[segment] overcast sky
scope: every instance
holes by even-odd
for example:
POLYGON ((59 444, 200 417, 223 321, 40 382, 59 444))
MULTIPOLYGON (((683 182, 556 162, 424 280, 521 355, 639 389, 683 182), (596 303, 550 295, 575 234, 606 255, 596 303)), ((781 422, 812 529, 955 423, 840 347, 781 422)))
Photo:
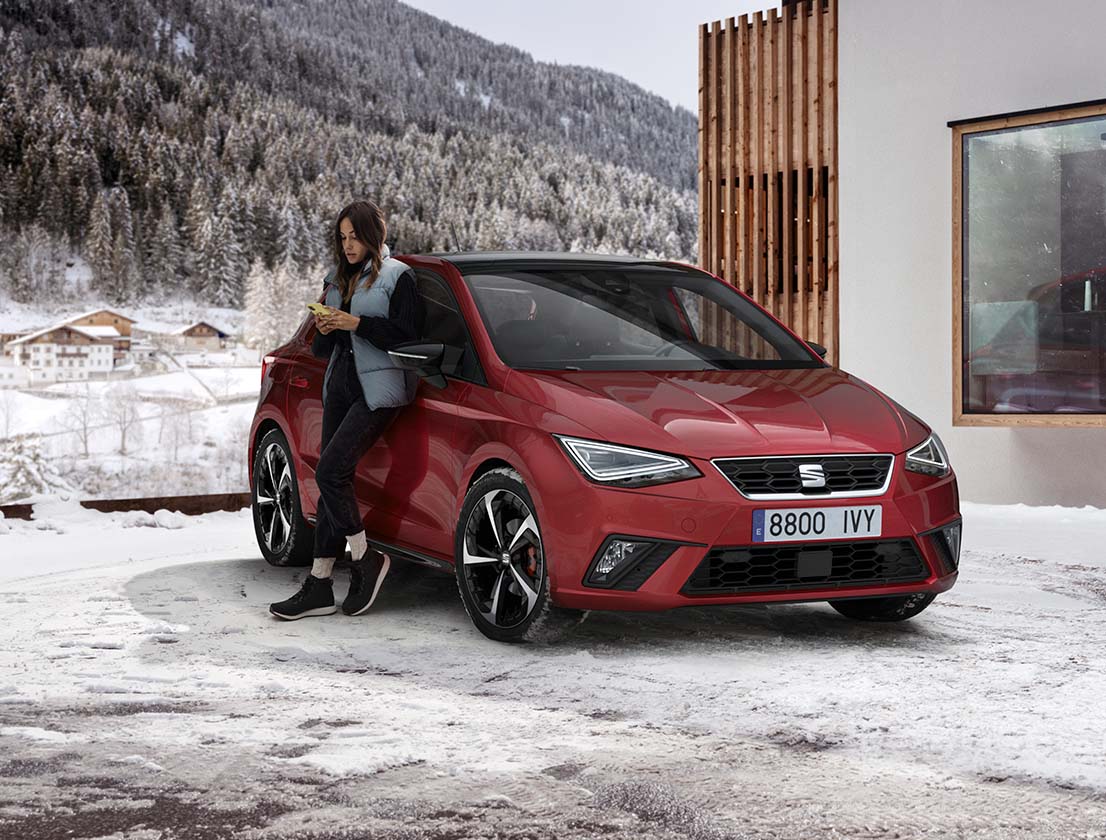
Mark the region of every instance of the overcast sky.
POLYGON ((530 53, 536 60, 596 67, 619 75, 697 114, 698 110, 698 25, 778 6, 770 0, 585 0, 405 0, 404 2, 497 43, 506 43, 530 53))

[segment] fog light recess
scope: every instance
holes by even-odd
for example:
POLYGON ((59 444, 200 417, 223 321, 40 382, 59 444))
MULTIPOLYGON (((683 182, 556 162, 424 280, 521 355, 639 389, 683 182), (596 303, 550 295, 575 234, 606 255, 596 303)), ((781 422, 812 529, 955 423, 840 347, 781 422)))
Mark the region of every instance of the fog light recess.
POLYGON ((959 520, 954 523, 942 529, 939 533, 944 540, 952 568, 958 570, 961 544, 962 522, 963 521, 959 520))
POLYGON ((616 589, 635 589, 667 559, 680 544, 675 542, 651 540, 622 535, 611 535, 605 539, 594 557, 584 580, 585 585, 616 589))
POLYGON ((926 533, 931 539, 933 545, 945 564, 949 572, 957 571, 959 567, 959 560, 961 547, 962 525, 962 520, 958 519, 953 522, 926 533))

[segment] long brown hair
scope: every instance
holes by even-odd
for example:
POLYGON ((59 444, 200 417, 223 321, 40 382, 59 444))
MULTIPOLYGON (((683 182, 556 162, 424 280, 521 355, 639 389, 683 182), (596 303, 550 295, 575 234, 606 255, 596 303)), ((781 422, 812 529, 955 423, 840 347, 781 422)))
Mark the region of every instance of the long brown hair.
POLYGON ((349 218, 358 240, 367 246, 369 267, 363 287, 368 288, 375 282, 382 264, 382 250, 386 229, 384 214, 376 204, 368 200, 358 200, 352 202, 342 209, 334 224, 333 242, 336 264, 335 283, 341 292, 343 303, 349 303, 355 290, 354 285, 363 268, 361 264, 353 265, 346 258, 341 237, 340 225, 343 219, 349 218))

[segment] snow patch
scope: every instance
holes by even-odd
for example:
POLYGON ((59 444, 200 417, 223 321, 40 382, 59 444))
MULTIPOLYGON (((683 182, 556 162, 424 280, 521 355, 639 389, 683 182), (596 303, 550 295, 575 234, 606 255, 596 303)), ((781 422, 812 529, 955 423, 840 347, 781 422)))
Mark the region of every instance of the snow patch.
POLYGON ((195 49, 193 41, 184 33, 179 31, 174 34, 174 47, 175 53, 179 56, 186 56, 191 58, 195 56, 195 49))
POLYGON ((134 754, 122 757, 114 756, 108 756, 109 760, 113 760, 116 763, 128 765, 132 765, 157 772, 164 772, 164 767, 138 754, 134 754))
POLYGON ((388 769, 421 763, 425 760, 415 756, 404 747, 404 739, 396 736, 391 738, 365 737, 350 739, 339 742, 329 741, 318 748, 296 758, 285 759, 286 763, 309 765, 335 776, 360 775, 371 775, 388 769))
POLYGON ((85 739, 78 734, 62 732, 33 726, 5 726, 0 728, 0 735, 22 737, 30 740, 53 743, 66 743, 85 739))

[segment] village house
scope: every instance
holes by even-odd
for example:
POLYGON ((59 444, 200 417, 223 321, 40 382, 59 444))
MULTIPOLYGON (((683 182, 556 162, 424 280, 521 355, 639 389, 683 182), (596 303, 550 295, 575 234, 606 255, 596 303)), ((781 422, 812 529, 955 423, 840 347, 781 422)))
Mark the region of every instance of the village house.
POLYGON ((133 338, 167 350, 182 351, 216 351, 234 345, 233 337, 226 331, 205 321, 198 321, 187 325, 174 328, 156 322, 143 322, 136 325, 133 334, 133 338))
POLYGON ((5 345, 15 366, 25 370, 26 384, 87 380, 91 377, 106 377, 114 367, 115 343, 112 336, 106 335, 103 328, 63 324, 42 329, 12 340, 5 345))
POLYGON ((114 348, 114 361, 117 365, 126 357, 130 348, 132 337, 132 328, 136 321, 115 311, 107 309, 96 309, 65 320, 64 324, 88 328, 102 337, 111 338, 114 348))

